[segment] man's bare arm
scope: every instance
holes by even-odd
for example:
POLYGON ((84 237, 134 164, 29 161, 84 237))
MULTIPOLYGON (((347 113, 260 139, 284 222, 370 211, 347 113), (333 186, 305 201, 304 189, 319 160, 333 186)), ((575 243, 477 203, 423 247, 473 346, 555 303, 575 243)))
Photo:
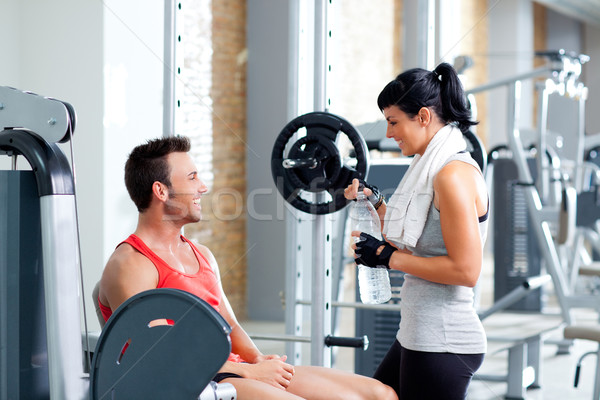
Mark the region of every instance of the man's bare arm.
POLYGON ((103 273, 100 284, 100 299, 103 304, 109 306, 114 311, 125 301, 134 295, 146 290, 155 289, 158 284, 158 273, 151 261, 127 244, 122 244, 115 251, 108 261, 103 273))

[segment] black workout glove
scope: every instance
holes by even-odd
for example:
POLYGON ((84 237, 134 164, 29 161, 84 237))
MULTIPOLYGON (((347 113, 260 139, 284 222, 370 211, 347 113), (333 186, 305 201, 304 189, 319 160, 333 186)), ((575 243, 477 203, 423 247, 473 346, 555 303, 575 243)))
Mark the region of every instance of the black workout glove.
POLYGON ((356 248, 355 253, 357 257, 355 260, 357 264, 361 264, 373 268, 379 268, 384 267, 388 269, 391 256, 397 249, 386 241, 376 239, 376 238, 366 233, 362 232, 360 234, 360 241, 356 242, 356 248), (385 246, 379 255, 376 254, 378 249, 381 245, 385 246))
MULTIPOLYGON (((383 196, 380 191, 376 186, 368 184, 367 182, 361 179, 359 179, 359 189, 362 185, 363 188, 369 188, 372 192, 372 193, 368 198, 370 202, 374 207, 376 210, 380 207, 384 200, 383 196)), ((353 200, 356 201, 356 199, 353 200)))

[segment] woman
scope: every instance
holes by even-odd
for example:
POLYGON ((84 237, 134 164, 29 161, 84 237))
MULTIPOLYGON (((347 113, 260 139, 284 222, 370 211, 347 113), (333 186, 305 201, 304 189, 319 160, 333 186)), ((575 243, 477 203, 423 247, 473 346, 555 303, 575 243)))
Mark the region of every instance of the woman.
MULTIPOLYGON (((489 203, 486 185, 478 165, 465 150, 466 146, 462 133, 475 124, 467 107, 462 86, 454 69, 448 64, 442 63, 433 71, 416 68, 404 72, 386 86, 378 97, 378 105, 388 122, 386 137, 394 139, 404 155, 415 157, 388 204, 383 203, 376 191, 365 190, 382 220, 383 242, 361 232, 352 232, 362 240, 353 245, 357 263, 373 267, 380 265, 405 272, 405 280, 401 292, 401 320, 396 339, 375 373, 375 378, 393 387, 401 400, 424 399, 464 399, 472 376, 482 363, 486 349, 486 336, 473 304, 473 289, 479 278, 487 229, 489 203)), ((355 199, 360 182, 356 179, 345 191, 346 198, 355 199)))

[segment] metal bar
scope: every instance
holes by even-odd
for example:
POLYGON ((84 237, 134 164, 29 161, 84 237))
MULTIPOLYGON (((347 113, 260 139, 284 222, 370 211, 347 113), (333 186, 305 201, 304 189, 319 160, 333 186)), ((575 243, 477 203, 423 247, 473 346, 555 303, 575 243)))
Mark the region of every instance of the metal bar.
POLYGON ((489 374, 480 374, 476 373, 473 377, 474 380, 484 381, 497 382, 507 382, 508 378, 508 375, 502 374, 495 375, 489 374))
POLYGON ((536 160, 537 164, 539 178, 537 179, 536 184, 542 200, 543 204, 547 203, 549 194, 548 189, 549 173, 548 169, 549 165, 549 161, 546 152, 547 144, 546 142, 547 130, 548 106, 549 90, 546 83, 543 88, 540 90, 537 127, 538 151, 538 156, 536 160))
POLYGON ((538 388, 542 387, 543 379, 543 363, 541 357, 541 353, 542 339, 539 335, 535 337, 527 340, 527 357, 528 365, 532 367, 535 373, 533 382, 528 386, 531 388, 538 388))
POLYGON ((314 41, 314 111, 325 111, 326 107, 326 84, 325 77, 326 73, 327 35, 327 9, 325 0, 315 0, 314 29, 315 34, 314 41))
MULTIPOLYGON (((332 280, 331 267, 332 261, 331 252, 332 248, 331 239, 331 222, 327 215, 317 215, 313 224, 314 231, 313 240, 312 290, 313 298, 313 302, 311 308, 311 336, 312 340, 311 353, 311 364, 318 366, 331 367, 331 349, 325 346, 325 337, 332 334, 331 318, 332 310, 331 304, 332 298, 332 280)), ((325 195, 317 193, 315 197, 320 197, 325 195)))
POLYGON ((284 335, 270 334, 248 334, 254 340, 268 340, 281 341, 292 342, 311 343, 311 337, 307 336, 284 335))
MULTIPOLYGON (((312 340, 311 353, 311 365, 331 367, 331 350, 325 346, 325 337, 331 334, 331 290, 332 283, 331 272, 331 222, 326 215, 317 215, 313 223, 313 250, 312 283, 313 303, 311 309, 311 336, 312 340)), ((314 21, 314 110, 326 111, 327 20, 327 4, 325 0, 315 0, 314 21)), ((318 192, 315 196, 316 204, 326 194, 318 192)))
POLYGON ((175 0, 165 0, 164 7, 164 50, 163 58, 164 62, 163 77, 163 137, 174 136, 175 124, 175 75, 176 53, 175 47, 176 29, 176 11, 175 0))
MULTIPOLYGON (((366 304, 358 302, 342 302, 332 301, 330 306, 335 307, 361 309, 368 309, 384 311, 401 311, 401 304, 366 304)), ((312 301, 303 300, 299 300, 296 304, 308 306, 312 306, 312 301)))
MULTIPOLYGON (((305 222, 299 214, 291 210, 286 210, 286 217, 287 225, 286 225, 288 241, 296 244, 292 247, 288 246, 289 251, 287 256, 288 260, 288 268, 286 268, 286 283, 285 300, 286 308, 285 317, 286 333, 289 335, 298 335, 303 333, 303 308, 294 304, 297 298, 303 294, 303 287, 306 258, 304 254, 305 250, 300 243, 300 239, 304 236, 302 233, 305 222)), ((290 342, 286 344, 286 354, 292 358, 293 362, 297 365, 302 364, 302 349, 299 343, 290 342)))
POLYGON ((522 285, 520 285, 512 290, 506 295, 494 302, 493 306, 487 309, 483 312, 479 313, 480 320, 483 320, 489 316, 495 313, 508 307, 521 299, 530 293, 530 290, 522 285))
POLYGON ((88 389, 83 368, 83 350, 81 337, 79 288, 78 284, 79 268, 79 255, 75 214, 74 195, 49 195, 40 197, 43 265, 48 353, 48 362, 51 399, 84 399, 88 389))
MULTIPOLYGON (((285 312, 285 332, 290 335, 303 334, 302 326, 303 322, 302 307, 293 304, 302 293, 303 287, 305 258, 302 254, 304 250, 300 244, 302 221, 298 213, 286 208, 285 212, 286 228, 286 263, 287 267, 285 273, 285 302, 287 306, 285 312)), ((289 42, 288 61, 288 81, 287 94, 288 102, 287 121, 298 116, 299 106, 300 87, 304 89, 307 85, 301 86, 299 82, 300 78, 300 39, 301 25, 306 23, 302 17, 300 0, 288 1, 290 7, 288 22, 289 42)), ((302 364, 302 347, 300 343, 288 342, 285 346, 287 355, 291 358, 291 362, 297 365, 302 364)), ((302 28, 307 28, 303 25, 302 28)))
POLYGON ((575 187, 578 193, 581 192, 583 186, 585 147, 585 108, 586 96, 584 95, 579 98, 577 103, 578 107, 577 136, 577 150, 575 176, 575 187))
POLYGON ((526 73, 512 77, 507 78, 498 80, 487 84, 476 87, 465 91, 466 94, 474 94, 493 89, 503 86, 508 86, 516 82, 540 76, 553 71, 557 69, 551 66, 544 66, 526 73))
POLYGON ((527 368, 527 343, 522 343, 524 344, 514 346, 509 349, 508 364, 508 370, 507 389, 506 398, 519 398, 524 399, 526 386, 525 368, 527 368))

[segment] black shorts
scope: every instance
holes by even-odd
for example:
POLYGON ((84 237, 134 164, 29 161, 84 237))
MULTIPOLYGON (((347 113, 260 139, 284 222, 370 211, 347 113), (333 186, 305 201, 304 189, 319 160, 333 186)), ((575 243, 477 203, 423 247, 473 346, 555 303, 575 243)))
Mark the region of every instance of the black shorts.
POLYGON ((484 358, 484 354, 432 353, 408 350, 401 346, 396 339, 390 349, 378 367, 373 377, 393 388, 396 392, 400 400, 428 399, 465 400, 467 393, 468 387, 474 374, 480 367, 484 358))
POLYGON ((230 378, 242 378, 244 377, 234 373, 225 372, 221 373, 217 373, 213 378, 212 381, 217 382, 215 383, 220 383, 222 380, 230 378))

